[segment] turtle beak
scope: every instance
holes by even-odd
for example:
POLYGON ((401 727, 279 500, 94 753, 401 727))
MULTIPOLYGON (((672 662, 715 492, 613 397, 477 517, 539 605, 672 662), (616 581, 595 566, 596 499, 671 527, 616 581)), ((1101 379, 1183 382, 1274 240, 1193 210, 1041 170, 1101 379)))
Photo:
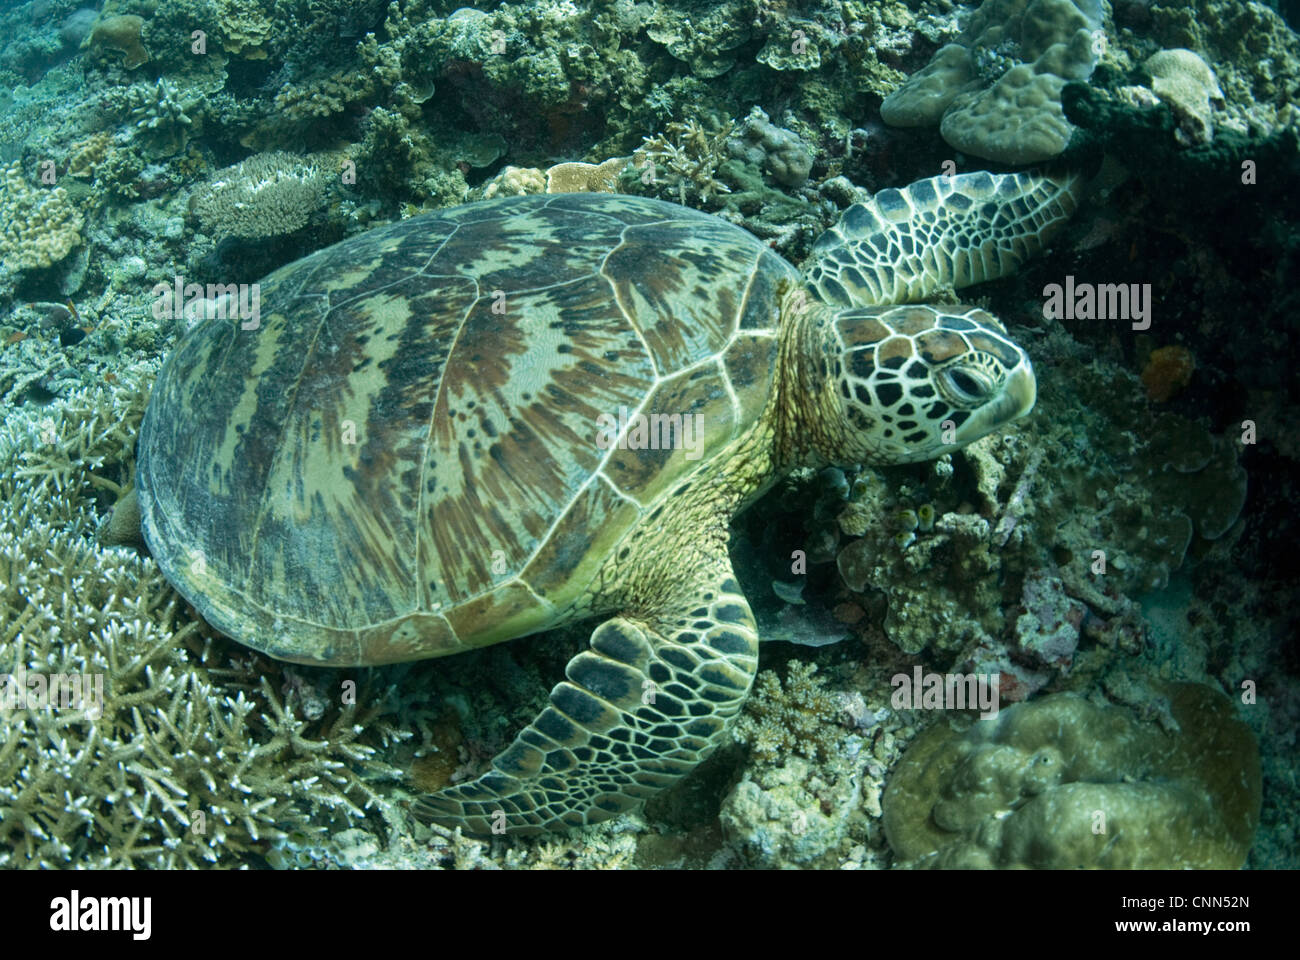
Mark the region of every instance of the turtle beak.
POLYGON ((1002 401, 1006 416, 1001 418, 1004 422, 1020 418, 1032 410, 1036 401, 1036 381, 1029 358, 1024 356, 1021 363, 1010 376, 1005 387, 1002 401))

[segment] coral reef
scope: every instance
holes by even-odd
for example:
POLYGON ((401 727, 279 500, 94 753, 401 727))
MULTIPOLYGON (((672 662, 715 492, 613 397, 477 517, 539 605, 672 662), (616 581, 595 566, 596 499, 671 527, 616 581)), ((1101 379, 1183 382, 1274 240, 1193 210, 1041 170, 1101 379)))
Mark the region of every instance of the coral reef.
POLYGON ((496 196, 519 196, 529 194, 546 192, 547 178, 545 171, 534 168, 524 168, 508 165, 485 185, 483 192, 484 199, 490 199, 496 196))
MULTIPOLYGON (((1066 649, 1081 632, 1098 632, 1119 613, 1113 597, 1138 595, 1165 585, 1195 544, 1199 551, 1230 534, 1246 499, 1246 478, 1239 445, 1175 414, 1154 412, 1146 401, 1147 389, 1137 377, 1091 364, 1079 349, 1058 338, 1040 347, 1059 366, 1040 369, 1039 415, 999 436, 986 437, 927 469, 923 484, 864 483, 861 494, 841 506, 835 521, 844 540, 835 557, 840 579, 852 593, 884 597, 883 633, 903 651, 971 662, 975 669, 1001 672, 1006 701, 1025 699, 1071 662, 1066 649), (1017 622, 1016 603, 1032 609, 1038 625, 1017 622), (919 507, 935 511, 929 530, 920 529, 919 507), (1068 635, 1057 636, 1059 621, 1069 621, 1068 635), (1043 573, 1060 564, 1060 574, 1043 573)), ((1141 637, 1127 624, 1122 641, 1088 656, 1126 656, 1141 637)))
MULTIPOLYGON (((102 673, 113 703, 97 718, 71 707, 0 711, 0 857, 8 866, 210 865, 336 868, 888 867, 879 803, 888 770, 927 717, 890 708, 889 676, 915 668, 999 674, 1003 702, 1051 708, 1061 690, 1151 711, 1150 677, 1232 686, 1258 677, 1261 702, 1243 715, 1260 736, 1265 795, 1252 867, 1296 866, 1294 746, 1299 686, 1282 642, 1297 632, 1290 573, 1300 435, 1292 430, 1300 233, 1291 193, 1300 171, 1300 39, 1268 3, 1063 0, 827 0, 666 4, 628 0, 508 0, 479 11, 436 0, 110 0, 100 12, 75 0, 37 0, 0 9, 0 398, 0 671, 102 673), (586 631, 539 637, 409 670, 368 671, 356 709, 336 702, 337 677, 254 659, 201 624, 130 544, 131 437, 150 378, 183 325, 154 321, 148 291, 159 278, 240 283, 367 227, 472 198, 594 187, 650 195, 706 209, 748 229, 797 264, 837 213, 874 191, 935 174, 954 151, 1005 163, 1053 157, 1069 139, 1066 159, 1095 150, 1122 161, 1047 258, 979 295, 1031 352, 1040 383, 1035 415, 931 466, 796 475, 738 519, 733 557, 761 624, 763 673, 731 747, 664 801, 577 836, 495 845, 411 824, 402 809, 412 794, 475 775, 534 712, 586 631), (1041 317, 1041 290, 1069 273, 1091 281, 1150 283, 1153 327, 1041 317), (245 163, 289 172, 240 177, 245 163), (206 53, 190 50, 193 29, 206 32, 206 53)), ((1010 838, 996 856, 1025 860, 1010 838)), ((1175 802, 1194 806, 1195 777, 1175 802)))
POLYGON ((1260 770, 1254 734, 1233 715, 1232 703, 1214 690, 1194 684, 1176 684, 1161 692, 1167 699, 1167 730, 1153 719, 1140 722, 1120 707, 1097 706, 1080 697, 1062 694, 1011 707, 957 735, 942 720, 928 729, 903 755, 883 797, 885 831, 898 857, 912 866, 978 868, 1236 869, 1244 863, 1260 814, 1260 770))
POLYGON ((115 14, 101 17, 92 27, 83 45, 93 50, 110 51, 121 56, 122 66, 127 70, 135 70, 150 59, 142 41, 142 32, 145 22, 142 17, 132 14, 115 14))
POLYGON ((945 141, 955 149, 990 160, 1012 164, 1039 162, 1060 154, 1069 143, 1071 128, 1063 113, 1060 97, 1065 82, 1089 78, 1100 54, 1096 38, 1102 27, 1102 7, 1097 0, 985 0, 968 23, 960 42, 943 46, 928 65, 883 100, 880 113, 885 122, 899 126, 938 126, 945 141))
POLYGON ((872 710, 862 694, 832 691, 813 663, 790 660, 783 681, 772 671, 763 671, 735 731, 736 738, 750 747, 752 761, 722 802, 719 814, 723 835, 746 865, 767 868, 838 866, 859 867, 881 840, 873 821, 881 815, 879 801, 886 763, 896 755, 895 738, 885 728, 898 729, 901 721, 887 709, 872 710))
POLYGON ((0 710, 0 865, 15 867, 178 867, 243 864, 293 829, 312 830, 311 811, 360 820, 378 799, 370 783, 397 773, 374 757, 388 729, 371 721, 392 704, 362 689, 357 705, 336 707, 315 723, 305 718, 294 693, 282 694, 272 684, 278 670, 212 640, 210 631, 188 615, 153 563, 129 551, 96 545, 96 497, 118 492, 130 476, 132 450, 149 383, 147 367, 122 376, 127 384, 76 388, 34 416, 8 416, 0 430, 0 653, 6 674, 30 678, 15 707, 0 710), (31 677, 96 678, 103 698, 43 704, 33 701, 31 677))
POLYGON ((16 161, 0 169, 0 222, 4 225, 0 237, 0 261, 10 272, 48 267, 66 257, 81 241, 82 218, 70 201, 66 189, 57 186, 46 189, 31 186, 23 175, 21 163, 16 161))
POLYGON ((222 236, 253 238, 283 235, 303 227, 326 201, 326 182, 322 164, 311 158, 301 158, 279 150, 255 155, 233 166, 217 172, 209 182, 195 191, 191 201, 193 211, 207 231, 222 236))

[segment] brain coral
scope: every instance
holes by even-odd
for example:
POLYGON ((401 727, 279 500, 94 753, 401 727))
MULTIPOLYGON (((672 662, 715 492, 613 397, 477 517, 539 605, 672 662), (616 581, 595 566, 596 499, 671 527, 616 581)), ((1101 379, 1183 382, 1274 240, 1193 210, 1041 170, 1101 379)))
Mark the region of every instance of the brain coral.
POLYGON ((1205 144, 1214 138, 1214 109, 1225 106, 1224 95, 1214 70, 1193 51, 1185 49, 1159 50, 1145 61, 1144 68, 1152 79, 1151 87, 1159 98, 1170 105, 1179 121, 1178 138, 1184 145, 1205 144))
POLYGON ((1172 869, 1241 867, 1251 846, 1262 803, 1258 748, 1250 730, 1234 716, 1233 705, 1219 693, 1197 684, 1174 684, 1167 691, 1176 733, 1149 722, 1138 722, 1125 708, 1095 705, 1073 694, 1057 694, 1007 708, 958 735, 941 721, 928 729, 905 752, 887 785, 882 804, 886 835, 899 859, 910 865, 931 867, 1172 869))

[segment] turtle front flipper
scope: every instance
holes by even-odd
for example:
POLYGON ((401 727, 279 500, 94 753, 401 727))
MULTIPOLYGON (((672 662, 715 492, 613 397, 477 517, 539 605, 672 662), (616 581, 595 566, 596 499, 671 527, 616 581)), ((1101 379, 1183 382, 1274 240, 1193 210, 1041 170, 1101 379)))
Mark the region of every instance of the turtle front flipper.
POLYGON ((1077 208, 1086 181, 1080 172, 1056 173, 1037 171, 1008 174, 975 173, 928 178, 901 189, 883 189, 868 201, 848 207, 837 224, 825 232, 814 245, 808 283, 825 303, 842 306, 919 302, 942 287, 959 288, 1011 274, 1040 251, 1077 208))
POLYGON ((476 834, 528 834, 601 822, 627 810, 684 777, 723 742, 729 720, 738 713, 748 693, 757 665, 757 631, 751 611, 729 568, 689 598, 649 620, 619 615, 594 629, 589 648, 573 658, 566 667, 567 680, 553 687, 549 705, 493 763, 493 769, 471 782, 450 787, 417 802, 413 810, 419 819, 476 834))

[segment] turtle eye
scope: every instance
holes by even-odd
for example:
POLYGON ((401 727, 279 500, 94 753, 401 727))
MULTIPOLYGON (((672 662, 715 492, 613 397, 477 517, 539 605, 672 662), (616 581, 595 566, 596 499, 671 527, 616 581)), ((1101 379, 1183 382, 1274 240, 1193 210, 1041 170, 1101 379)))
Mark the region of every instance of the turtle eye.
POLYGON ((981 374, 964 369, 958 368, 947 370, 944 374, 948 384, 957 398, 969 403, 978 404, 986 400, 991 391, 991 386, 981 374))

